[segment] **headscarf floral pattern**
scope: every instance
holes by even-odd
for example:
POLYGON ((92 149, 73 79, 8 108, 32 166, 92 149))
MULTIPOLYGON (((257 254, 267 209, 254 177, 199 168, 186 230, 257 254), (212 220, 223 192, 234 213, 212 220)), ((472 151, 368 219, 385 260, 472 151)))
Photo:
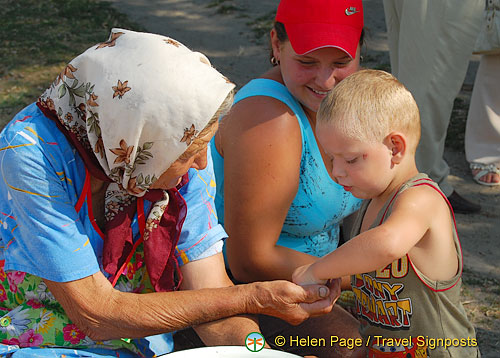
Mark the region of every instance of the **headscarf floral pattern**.
MULTIPOLYGON (((108 40, 90 48, 65 67, 50 87, 38 100, 39 107, 57 121, 82 156, 91 173, 99 179, 111 182, 106 191, 105 216, 108 224, 137 198, 145 195, 149 188, 187 148, 198 133, 206 126, 234 85, 212 67, 204 55, 190 50, 178 41, 159 35, 135 32, 122 29, 113 29, 108 40)), ((166 191, 156 201, 148 217, 144 239, 146 240, 157 227, 171 199, 166 191)))

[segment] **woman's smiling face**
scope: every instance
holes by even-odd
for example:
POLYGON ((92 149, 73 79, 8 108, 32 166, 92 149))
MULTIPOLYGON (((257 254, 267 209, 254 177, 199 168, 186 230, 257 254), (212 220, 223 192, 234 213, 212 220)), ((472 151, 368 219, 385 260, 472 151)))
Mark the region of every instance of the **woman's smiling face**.
POLYGON ((309 110, 313 112, 317 112, 321 101, 332 88, 346 77, 359 69, 359 56, 360 49, 359 44, 354 60, 345 52, 337 48, 332 47, 322 48, 303 55, 298 55, 293 49, 289 41, 281 42, 278 40, 276 34, 271 33, 271 38, 274 56, 280 63, 281 75, 286 86, 293 96, 298 99, 301 104, 309 110))

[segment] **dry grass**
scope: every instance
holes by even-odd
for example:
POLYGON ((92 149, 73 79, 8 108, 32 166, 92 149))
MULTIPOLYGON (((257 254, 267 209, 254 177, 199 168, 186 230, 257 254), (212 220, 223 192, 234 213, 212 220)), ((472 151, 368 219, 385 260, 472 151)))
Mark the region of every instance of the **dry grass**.
POLYGON ((480 349, 484 352, 496 352, 500 351, 500 282, 490 278, 482 276, 472 271, 465 270, 463 276, 462 300, 469 318, 475 326, 480 349))

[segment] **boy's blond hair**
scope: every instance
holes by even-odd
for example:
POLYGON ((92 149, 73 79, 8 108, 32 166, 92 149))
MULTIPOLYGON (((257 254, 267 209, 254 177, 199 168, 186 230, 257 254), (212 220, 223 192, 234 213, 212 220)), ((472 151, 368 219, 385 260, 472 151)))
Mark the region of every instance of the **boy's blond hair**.
POLYGON ((414 154, 420 138, 420 120, 418 107, 410 92, 392 75, 380 70, 361 70, 347 77, 334 88, 323 100, 317 114, 318 121, 333 125, 335 129, 352 139, 368 142, 382 142, 385 137, 393 131, 402 131, 409 139, 408 147, 414 154))

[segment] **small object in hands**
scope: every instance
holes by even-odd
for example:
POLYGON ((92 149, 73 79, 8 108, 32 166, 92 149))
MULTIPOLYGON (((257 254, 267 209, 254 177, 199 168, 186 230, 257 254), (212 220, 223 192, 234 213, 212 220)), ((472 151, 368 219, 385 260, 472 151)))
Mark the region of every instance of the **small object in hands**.
POLYGON ((355 296, 353 291, 349 290, 346 290, 342 291, 336 303, 338 304, 345 309, 352 308, 356 307, 355 306, 355 296))

